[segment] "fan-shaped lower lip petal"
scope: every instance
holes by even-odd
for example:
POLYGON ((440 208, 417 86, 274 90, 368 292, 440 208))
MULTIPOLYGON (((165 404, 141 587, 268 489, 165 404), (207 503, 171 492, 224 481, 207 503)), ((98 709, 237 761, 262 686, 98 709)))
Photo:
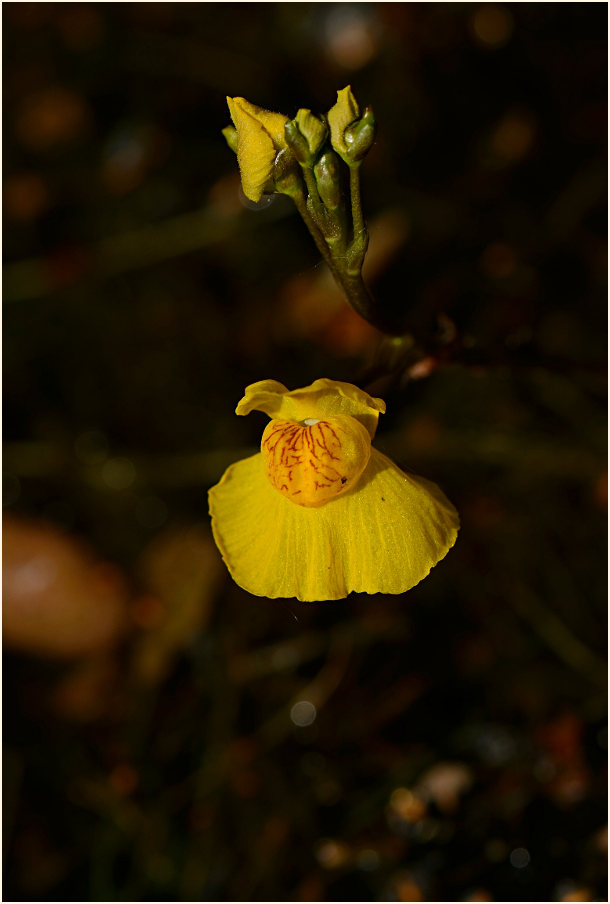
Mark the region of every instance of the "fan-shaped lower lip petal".
POLYGON ((234 581, 252 594, 270 597, 293 597, 305 601, 342 599, 351 592, 378 593, 402 593, 421 581, 454 544, 459 526, 458 514, 438 487, 430 481, 404 474, 393 462, 373 448, 368 465, 354 489, 316 508, 305 508, 293 504, 274 489, 266 478, 262 456, 258 454, 230 467, 218 485, 210 489, 209 498, 214 536, 234 581))

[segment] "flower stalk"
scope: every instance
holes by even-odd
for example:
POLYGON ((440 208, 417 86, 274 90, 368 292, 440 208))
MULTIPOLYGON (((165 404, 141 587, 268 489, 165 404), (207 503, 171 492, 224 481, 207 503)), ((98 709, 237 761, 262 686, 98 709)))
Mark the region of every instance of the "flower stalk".
POLYGON ((349 251, 349 272, 360 273, 368 245, 368 233, 364 219, 362 209, 360 189, 360 161, 350 165, 350 188, 351 208, 353 227, 353 239, 349 251))

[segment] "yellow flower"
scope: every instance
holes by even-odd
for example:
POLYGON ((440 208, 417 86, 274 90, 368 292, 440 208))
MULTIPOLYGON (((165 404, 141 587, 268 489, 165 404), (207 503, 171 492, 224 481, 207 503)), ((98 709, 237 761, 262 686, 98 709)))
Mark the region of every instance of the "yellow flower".
POLYGON ((458 514, 435 483, 403 473, 392 461, 371 446, 380 412, 385 412, 385 403, 349 384, 320 378, 311 385, 291 392, 279 382, 268 380, 249 385, 235 412, 239 415, 260 409, 272 418, 263 435, 260 453, 231 465, 208 494, 214 537, 235 582, 254 595, 270 597, 296 597, 301 601, 340 600, 351 592, 402 593, 421 581, 455 543, 459 526, 458 514))
POLYGON ((237 154, 241 177, 243 191, 247 198, 255 202, 260 200, 264 190, 271 177, 274 162, 278 152, 287 147, 284 133, 285 125, 288 120, 286 116, 264 110, 241 97, 227 98, 230 114, 237 132, 237 154))

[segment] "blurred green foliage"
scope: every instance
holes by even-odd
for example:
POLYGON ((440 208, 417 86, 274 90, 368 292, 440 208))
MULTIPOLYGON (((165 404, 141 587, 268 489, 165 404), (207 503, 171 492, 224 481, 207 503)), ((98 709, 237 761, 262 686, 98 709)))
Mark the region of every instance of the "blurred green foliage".
POLYGON ((25 515, 71 533, 121 569, 128 628, 113 645, 73 660, 40 659, 17 647, 5 652, 5 900, 594 900, 605 896, 606 616, 606 12, 603 4, 353 4, 10 3, 4 11, 4 503, 9 522, 25 515), (321 376, 357 382, 388 401, 375 445, 400 464, 438 482, 463 515, 457 546, 429 578, 403 598, 354 596, 339 603, 305 604, 252 598, 231 583, 209 542, 205 494, 230 462, 256 449, 265 420, 232 415, 246 384, 269 377, 295 388, 321 376), (361 102, 374 106, 380 132, 363 170, 364 207, 372 224, 373 291, 413 337, 412 354, 391 360, 337 297, 301 222, 283 198, 256 212, 240 204, 237 167, 219 131, 228 123, 227 93, 293 116, 300 106, 325 111, 348 82, 361 102), (313 723, 299 725, 297 708, 303 700, 315 706, 313 723))

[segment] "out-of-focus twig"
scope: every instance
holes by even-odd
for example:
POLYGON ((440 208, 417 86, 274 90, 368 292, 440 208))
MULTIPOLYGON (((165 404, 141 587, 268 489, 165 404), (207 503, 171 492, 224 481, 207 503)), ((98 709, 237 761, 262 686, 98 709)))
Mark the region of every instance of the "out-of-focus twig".
MULTIPOLYGON (((94 245, 79 248, 79 257, 84 263, 74 282, 86 282, 109 278, 121 273, 140 269, 208 247, 286 216, 293 211, 290 206, 277 202, 255 216, 219 216, 208 208, 184 214, 128 232, 104 238, 94 245)), ((52 276, 53 269, 49 259, 38 257, 5 265, 3 276, 3 298, 5 302, 27 301, 50 295, 59 288, 52 276)))
POLYGON ((509 595, 515 609, 522 618, 529 622, 541 639, 569 666, 587 675, 596 683, 605 686, 607 679, 606 663, 592 649, 582 642, 558 616, 522 581, 514 584, 514 592, 509 595))
MULTIPOLYGON (((456 464, 477 462, 491 464, 517 472, 521 470, 537 475, 581 479, 599 471, 603 466, 603 453, 577 446, 559 445, 551 438, 531 435, 525 447, 521 437, 499 430, 486 436, 476 429, 455 430, 445 432, 442 444, 426 451, 427 461, 450 461, 456 464)), ((242 447, 174 455, 146 456, 139 451, 121 450, 121 458, 128 457, 135 470, 135 477, 130 489, 142 484, 155 486, 161 489, 175 489, 191 486, 203 486, 213 483, 232 462, 256 453, 256 448, 242 447)), ((4 448, 4 471, 23 479, 49 479, 66 475, 76 484, 82 484, 102 493, 112 490, 104 480, 104 463, 93 465, 76 463, 68 450, 45 443, 7 443, 4 448)), ((379 439, 385 453, 400 460, 405 454, 404 437, 385 432, 379 439)))

